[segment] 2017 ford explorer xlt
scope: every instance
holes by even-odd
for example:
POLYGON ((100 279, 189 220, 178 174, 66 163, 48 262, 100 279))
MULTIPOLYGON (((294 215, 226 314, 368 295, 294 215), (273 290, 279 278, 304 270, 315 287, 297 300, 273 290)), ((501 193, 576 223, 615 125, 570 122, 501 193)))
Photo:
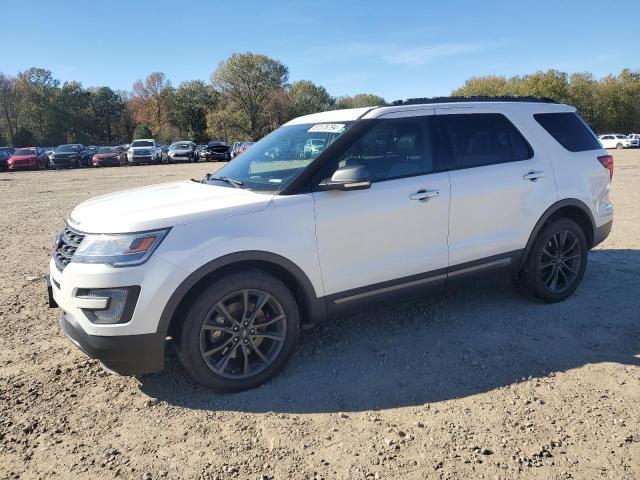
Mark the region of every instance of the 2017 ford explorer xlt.
POLYGON ((608 193, 614 162, 571 106, 542 101, 504 98, 500 101, 411 100, 384 107, 339 110, 294 118, 205 180, 163 184, 105 195, 80 204, 72 212, 63 231, 57 236, 50 266, 51 301, 63 310, 62 326, 66 336, 89 356, 100 359, 107 368, 122 374, 148 373, 163 369, 165 340, 171 338, 188 373, 198 382, 223 392, 255 387, 275 375, 293 351, 302 322, 315 322, 340 312, 407 297, 454 280, 484 273, 510 272, 528 295, 542 302, 557 302, 571 295, 583 279, 589 250, 609 234, 614 216, 608 193), (323 149, 306 149, 309 140, 322 140, 323 149))

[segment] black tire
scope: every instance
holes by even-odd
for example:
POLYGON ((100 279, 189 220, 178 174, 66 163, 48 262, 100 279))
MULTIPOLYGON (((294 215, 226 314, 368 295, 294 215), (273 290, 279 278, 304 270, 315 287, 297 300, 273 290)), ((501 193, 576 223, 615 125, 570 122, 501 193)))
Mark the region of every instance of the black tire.
POLYGON ((549 223, 539 232, 527 257, 523 268, 517 275, 518 284, 525 293, 534 299, 547 303, 559 302, 569 297, 580 285, 586 269, 589 247, 586 235, 582 228, 574 221, 566 218, 559 218, 549 223))
POLYGON ((623 147, 622 143, 618 143, 616 146, 616 149, 623 149, 623 147))
POLYGON ((266 382, 279 372, 295 349, 299 333, 299 311, 295 299, 289 289, 278 279, 259 270, 235 273, 219 279, 203 290, 190 307, 181 326, 176 343, 179 358, 190 376, 198 383, 219 392, 234 392, 254 388, 266 382), (254 313, 255 308, 265 293, 278 306, 277 310, 270 310, 274 307, 269 303, 254 313), (241 322, 252 319, 246 317, 241 303, 247 305, 247 309, 257 323, 241 322), (223 314, 218 306, 222 302, 233 321, 223 314), (280 341, 260 337, 260 333, 278 336, 280 341), (272 322, 283 316, 282 320, 262 328, 261 323, 272 322), (256 372, 247 373, 245 362, 256 372), (263 328, 278 328, 276 331, 259 331, 263 328), (205 351, 221 350, 211 355, 206 355, 205 351), (214 372, 214 368, 221 365, 221 372, 214 372), (248 291, 246 299, 242 301, 244 291, 248 291), (220 350, 224 344, 229 345, 224 349, 220 350), (230 358, 225 361, 225 354, 230 358), (226 331, 220 332, 223 327, 226 331))

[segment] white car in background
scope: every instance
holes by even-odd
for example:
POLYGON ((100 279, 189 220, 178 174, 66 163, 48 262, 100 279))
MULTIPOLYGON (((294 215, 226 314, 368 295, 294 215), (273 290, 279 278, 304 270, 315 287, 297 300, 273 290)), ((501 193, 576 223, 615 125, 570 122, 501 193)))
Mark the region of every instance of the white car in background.
POLYGON ((598 138, 605 149, 615 149, 629 148, 632 146, 636 146, 638 145, 632 145, 631 139, 625 135, 621 134, 605 134, 597 136, 598 138))
POLYGON ((636 148, 640 147, 640 134, 631 133, 628 136, 631 141, 631 146, 636 148))

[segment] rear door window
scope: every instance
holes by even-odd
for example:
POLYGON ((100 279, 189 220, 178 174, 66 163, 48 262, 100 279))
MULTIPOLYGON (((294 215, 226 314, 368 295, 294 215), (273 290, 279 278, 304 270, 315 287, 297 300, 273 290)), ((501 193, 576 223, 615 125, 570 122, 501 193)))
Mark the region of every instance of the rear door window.
POLYGON ((533 157, 533 151, 522 135, 504 115, 492 113, 471 113, 467 114, 452 114, 438 115, 438 121, 445 140, 449 146, 449 169, 455 169, 470 168, 494 164, 525 160, 533 157))
MULTIPOLYGON (((579 152, 593 150, 597 150, 602 148, 597 139, 585 122, 576 114, 572 112, 559 112, 557 113, 544 113, 534 114, 534 119, 559 143, 567 150, 573 152, 579 152)), ((607 136, 602 139, 609 139, 613 136, 607 136)))

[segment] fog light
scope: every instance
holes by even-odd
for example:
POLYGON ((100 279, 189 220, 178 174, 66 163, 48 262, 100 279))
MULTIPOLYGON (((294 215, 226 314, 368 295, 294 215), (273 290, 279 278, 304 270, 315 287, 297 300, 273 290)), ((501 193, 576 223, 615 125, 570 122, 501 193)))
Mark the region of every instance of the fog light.
POLYGON ((128 287, 109 288, 99 289, 79 289, 75 297, 90 300, 106 300, 106 307, 100 308, 83 308, 81 309, 92 323, 101 324, 108 324, 125 323, 131 320, 140 291, 140 286, 132 286, 128 287))

